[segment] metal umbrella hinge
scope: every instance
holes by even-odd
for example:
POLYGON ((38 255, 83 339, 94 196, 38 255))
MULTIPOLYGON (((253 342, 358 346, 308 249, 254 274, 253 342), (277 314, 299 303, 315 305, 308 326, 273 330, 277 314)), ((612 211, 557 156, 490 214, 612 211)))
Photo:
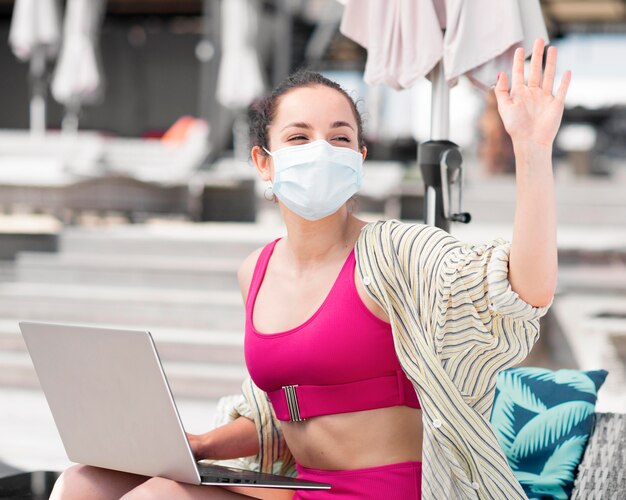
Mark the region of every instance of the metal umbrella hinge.
POLYGON ((464 176, 463 163, 462 156, 457 148, 451 148, 444 151, 441 156, 440 164, 442 187, 443 206, 444 218, 452 222, 469 223, 471 220, 471 215, 467 212, 462 212, 462 192, 464 176), (452 206, 454 189, 456 192, 456 207, 452 206))

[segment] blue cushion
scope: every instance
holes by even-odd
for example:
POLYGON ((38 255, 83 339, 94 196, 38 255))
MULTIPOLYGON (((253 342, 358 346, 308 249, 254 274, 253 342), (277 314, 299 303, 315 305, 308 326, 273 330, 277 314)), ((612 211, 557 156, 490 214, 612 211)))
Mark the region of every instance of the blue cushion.
POLYGON ((568 499, 572 491, 576 469, 580 461, 592 428, 598 391, 607 376, 607 371, 550 370, 532 367, 519 367, 502 371, 498 376, 494 404, 491 416, 491 423, 513 471, 530 499, 568 499))

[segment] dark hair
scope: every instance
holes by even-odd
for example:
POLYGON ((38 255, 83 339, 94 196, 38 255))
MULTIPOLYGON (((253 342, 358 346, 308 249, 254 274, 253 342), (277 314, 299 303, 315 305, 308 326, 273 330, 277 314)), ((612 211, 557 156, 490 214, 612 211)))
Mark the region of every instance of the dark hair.
POLYGON ((357 138, 359 150, 364 148, 362 119, 355 102, 347 92, 337 83, 316 72, 308 70, 299 70, 285 79, 267 96, 251 105, 248 111, 250 134, 250 147, 261 146, 269 150, 268 139, 268 128, 272 123, 276 113, 278 99, 285 94, 293 89, 318 85, 322 85, 340 92, 350 103, 357 125, 357 138))

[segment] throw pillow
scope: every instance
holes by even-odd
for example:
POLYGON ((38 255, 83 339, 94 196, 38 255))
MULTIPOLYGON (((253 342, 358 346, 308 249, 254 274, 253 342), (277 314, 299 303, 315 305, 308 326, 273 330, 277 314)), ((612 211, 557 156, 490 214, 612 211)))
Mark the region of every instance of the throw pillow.
POLYGON ((607 371, 551 370, 533 367, 519 367, 502 371, 498 376, 491 423, 512 469, 530 499, 568 499, 572 491, 576 469, 579 464, 592 428, 598 391, 607 376, 607 371))

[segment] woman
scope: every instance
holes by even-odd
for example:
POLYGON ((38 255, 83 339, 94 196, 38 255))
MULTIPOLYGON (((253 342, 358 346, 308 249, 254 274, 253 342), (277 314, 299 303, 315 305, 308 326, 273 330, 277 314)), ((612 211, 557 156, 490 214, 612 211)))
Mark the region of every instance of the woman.
POLYGON ((349 200, 360 184, 361 164, 366 155, 359 114, 351 98, 335 84, 313 73, 300 73, 283 83, 252 115, 252 159, 262 179, 273 183, 288 235, 251 254, 238 272, 247 312, 245 349, 250 378, 244 385, 245 400, 237 409, 241 416, 226 425, 202 435, 188 436, 197 458, 223 459, 254 455, 262 470, 288 472, 295 462, 299 476, 333 484, 330 492, 294 492, 193 486, 82 466, 71 467, 58 481, 52 498, 292 498, 303 499, 526 498, 506 462, 488 422, 497 372, 522 360, 538 337, 538 321, 552 301, 556 283, 557 263, 555 205, 551 160, 551 146, 559 126, 570 76, 566 73, 555 96, 552 92, 557 51, 550 47, 542 76, 543 41, 535 42, 527 84, 524 80, 524 52, 516 51, 510 91, 506 75, 500 74, 495 90, 500 114, 513 142, 516 159, 517 201, 512 245, 499 240, 476 248, 461 243, 437 228, 391 222, 367 224, 350 214, 349 200))

